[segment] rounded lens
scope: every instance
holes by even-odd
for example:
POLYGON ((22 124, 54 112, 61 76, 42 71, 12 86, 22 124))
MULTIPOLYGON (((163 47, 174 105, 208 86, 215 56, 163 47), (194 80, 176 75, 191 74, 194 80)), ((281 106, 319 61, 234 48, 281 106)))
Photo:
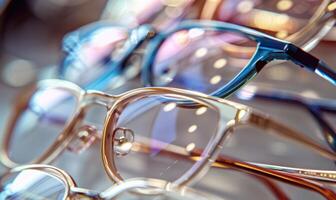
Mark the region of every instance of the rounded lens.
POLYGON ((297 32, 305 26, 314 15, 324 0, 230 0, 224 2, 219 5, 217 11, 213 17, 214 19, 239 24, 257 29, 280 38, 285 38, 290 35, 297 32))
POLYGON ((64 200, 66 193, 66 187, 64 182, 58 178, 42 171, 38 170, 29 169, 7 175, 1 178, 0 193, 0 199, 5 200, 32 200, 41 199, 64 200))
POLYGON ((69 92, 65 90, 53 88, 54 89, 46 89, 38 89, 31 97, 29 101, 16 119, 9 143, 9 156, 11 160, 20 164, 26 163, 38 158, 40 156, 52 145, 71 119, 75 112, 77 101, 75 96, 69 92))
POLYGON ((145 97, 138 97, 128 100, 127 104, 120 105, 117 112, 120 114, 114 123, 109 129, 113 137, 106 137, 113 141, 107 141, 108 145, 113 143, 109 150, 113 156, 112 160, 119 174, 123 178, 139 177, 158 178, 173 182, 178 180, 189 170, 195 170, 196 166, 196 162, 205 157, 209 156, 206 150, 207 145, 213 142, 215 136, 218 132, 220 123, 225 123, 234 117, 234 111, 228 109, 227 118, 220 116, 220 112, 209 104, 186 98, 173 95, 156 95, 152 94, 145 97))
POLYGON ((237 33, 221 31, 204 30, 198 28, 194 28, 189 30, 183 30, 175 33, 168 37, 160 46, 153 65, 153 84, 157 86, 169 86, 199 91, 209 94, 222 87, 235 77, 248 63, 253 56, 257 47, 257 43, 246 37, 237 33))
POLYGON ((84 86, 99 78, 105 73, 112 70, 112 73, 118 73, 117 69, 113 72, 113 63, 119 58, 128 35, 127 29, 110 25, 90 25, 92 26, 85 27, 69 34, 64 40, 63 44, 66 55, 63 62, 63 77, 66 79, 76 83, 81 86, 84 86))

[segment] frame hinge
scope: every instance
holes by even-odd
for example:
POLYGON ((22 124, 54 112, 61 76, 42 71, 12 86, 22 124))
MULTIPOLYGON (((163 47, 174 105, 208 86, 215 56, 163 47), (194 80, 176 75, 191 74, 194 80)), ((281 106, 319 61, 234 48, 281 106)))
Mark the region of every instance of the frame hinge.
POLYGON ((317 67, 319 62, 319 59, 311 55, 298 47, 294 45, 289 43, 284 48, 284 52, 291 58, 293 62, 304 68, 306 68, 314 72, 317 67))

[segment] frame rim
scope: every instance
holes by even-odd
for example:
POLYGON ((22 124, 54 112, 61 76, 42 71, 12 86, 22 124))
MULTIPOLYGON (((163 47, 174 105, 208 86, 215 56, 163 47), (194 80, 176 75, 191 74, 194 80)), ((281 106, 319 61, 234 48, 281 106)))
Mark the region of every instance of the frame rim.
MULTIPOLYGON (((214 105, 214 102, 217 102, 232 107, 236 110, 235 117, 231 120, 237 120, 237 114, 241 110, 248 110, 245 107, 235 103, 220 99, 216 99, 207 95, 197 92, 190 92, 185 90, 173 88, 157 88, 142 88, 136 89, 126 93, 116 100, 110 108, 105 119, 102 139, 101 154, 102 159, 105 170, 107 174, 111 179, 117 183, 123 182, 123 178, 118 172, 118 167, 114 163, 114 157, 113 152, 110 152, 110 149, 113 148, 113 144, 110 143, 111 137, 113 137, 109 127, 113 127, 117 119, 119 114, 117 110, 121 104, 125 103, 128 98, 134 98, 137 96, 146 96, 150 94, 158 95, 163 94, 172 95, 202 103, 203 104, 213 108, 218 111, 219 121, 220 122, 223 115, 218 106, 214 105)), ((216 157, 217 145, 212 144, 218 144, 228 128, 228 124, 220 123, 217 128, 213 141, 209 141, 204 151, 207 151, 207 156, 200 159, 200 161, 195 162, 193 167, 184 172, 184 175, 173 182, 180 185, 184 185, 196 179, 196 174, 202 174, 201 171, 206 171, 211 164, 211 160, 216 157)))

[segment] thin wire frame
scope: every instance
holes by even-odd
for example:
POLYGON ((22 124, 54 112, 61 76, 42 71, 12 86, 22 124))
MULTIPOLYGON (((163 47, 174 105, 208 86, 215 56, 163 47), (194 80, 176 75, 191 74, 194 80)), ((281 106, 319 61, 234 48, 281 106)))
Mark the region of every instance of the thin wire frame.
POLYGON ((4 179, 14 173, 18 173, 27 170, 37 170, 46 173, 52 177, 58 180, 62 181, 65 191, 63 200, 74 200, 80 198, 101 200, 104 199, 112 199, 120 194, 124 192, 130 191, 135 195, 139 195, 143 196, 148 195, 157 195, 159 196, 166 192, 174 193, 176 195, 191 197, 202 197, 202 199, 222 199, 217 197, 207 194, 199 192, 187 187, 175 185, 164 180, 143 178, 135 178, 127 180, 121 184, 112 186, 103 192, 99 192, 83 188, 79 188, 71 176, 64 171, 58 168, 48 165, 41 165, 37 164, 35 165, 28 165, 20 166, 10 170, 1 176, 0 179, 4 179))
MULTIPOLYGON (((259 176, 271 177, 283 181, 318 192, 325 196, 330 196, 329 191, 326 194, 322 184, 309 181, 303 178, 309 178, 319 181, 335 181, 335 178, 326 180, 325 177, 334 177, 336 173, 331 171, 303 169, 298 169, 276 166, 270 166, 258 163, 247 163, 219 155, 223 143, 228 136, 234 132, 234 128, 238 126, 250 124, 265 129, 272 129, 281 136, 288 138, 296 142, 307 146, 329 159, 336 160, 336 155, 303 135, 273 120, 268 116, 240 104, 206 95, 201 93, 172 88, 142 88, 130 91, 117 96, 113 96, 97 91, 85 91, 74 84, 66 81, 56 80, 45 80, 32 87, 28 92, 22 94, 24 98, 18 98, 20 102, 15 106, 15 110, 6 130, 5 135, 1 149, 1 162, 10 169, 19 165, 11 160, 8 153, 10 141, 14 124, 20 112, 20 108, 24 107, 31 94, 38 88, 56 88, 68 91, 78 98, 77 108, 74 117, 59 135, 55 143, 38 158, 31 163, 50 163, 63 151, 76 136, 74 129, 75 125, 83 119, 85 107, 94 104, 105 106, 108 112, 104 126, 102 141, 102 158, 104 167, 107 173, 113 181, 120 183, 125 180, 119 175, 112 156, 114 156, 110 150, 114 145, 110 140, 113 136, 114 132, 107 128, 113 124, 117 117, 116 113, 118 107, 127 102, 129 98, 139 96, 145 96, 151 94, 165 95, 170 94, 187 100, 191 100, 204 103, 210 107, 216 108, 219 113, 223 114, 224 110, 220 106, 229 106, 237 110, 234 118, 226 124, 220 124, 214 137, 213 141, 210 142, 205 149, 197 150, 188 153, 178 150, 182 147, 174 147, 174 150, 167 150, 167 154, 197 161, 194 166, 174 183, 181 185, 189 184, 195 181, 207 172, 214 162, 221 166, 227 166, 259 176), (202 154, 207 156, 200 157, 202 154), (308 176, 314 173, 314 176, 308 176)), ((140 143, 134 150, 146 153, 149 147, 147 143, 140 143)))

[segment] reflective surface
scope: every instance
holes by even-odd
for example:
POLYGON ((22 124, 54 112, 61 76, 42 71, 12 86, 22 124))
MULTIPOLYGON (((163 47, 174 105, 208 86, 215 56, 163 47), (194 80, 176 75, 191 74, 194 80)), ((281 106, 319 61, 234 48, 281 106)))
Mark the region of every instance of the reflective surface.
POLYGON ((108 127, 112 130, 115 130, 113 146, 115 151, 119 152, 114 159, 119 174, 124 178, 128 178, 128 172, 133 173, 132 178, 142 176, 153 178, 158 178, 174 182, 192 168, 195 162, 172 156, 167 153, 167 150, 174 149, 178 146, 182 152, 191 152, 199 148, 204 149, 211 143, 212 139, 216 134, 220 123, 225 123, 234 117, 237 111, 228 106, 226 115, 228 119, 224 119, 220 122, 220 113, 209 105, 191 100, 186 102, 186 99, 167 95, 163 96, 155 95, 149 95, 149 96, 131 100, 126 106, 118 108, 121 113, 116 122, 115 127, 108 127), (148 144, 146 152, 137 152, 138 144, 148 144), (126 137, 135 137, 127 140, 134 141, 129 144, 119 142, 126 137), (128 166, 130 160, 135 163, 137 167, 128 166))
MULTIPOLYGON (((237 135, 229 142, 228 146, 229 150, 223 150, 222 153, 239 158, 245 158, 255 161, 269 159, 268 161, 274 164, 287 164, 290 166, 301 166, 335 170, 335 166, 330 162, 321 161, 319 157, 308 155, 310 159, 306 160, 307 152, 295 148, 288 148, 287 141, 281 140, 276 140, 264 137, 260 134, 256 137, 250 137, 246 134, 237 135), (244 152, 240 153, 241 144, 247 145, 251 147, 263 147, 256 150, 259 154, 251 152, 247 148, 244 152)), ((317 98, 324 97, 334 99, 336 98, 333 87, 319 78, 300 69, 296 66, 283 63, 283 64, 270 67, 263 71, 253 83, 267 83, 276 88, 286 89, 317 98)), ((101 190, 106 189, 112 182, 107 178, 102 166, 100 156, 100 146, 98 142, 89 150, 80 154, 76 154, 72 152, 66 151, 54 164, 61 167, 69 172, 81 186, 94 189, 101 190)), ((212 169, 196 186, 216 194, 221 194, 225 193, 235 195, 239 197, 238 199, 272 199, 272 194, 259 182, 249 176, 237 175, 238 173, 212 169)), ((270 114, 290 126, 304 132, 308 135, 313 137, 322 144, 327 145, 321 136, 321 131, 314 121, 304 109, 296 109, 292 107, 282 106, 277 103, 254 99, 247 101, 242 101, 242 103, 252 105, 270 114)), ((35 42, 28 42, 30 48, 21 48, 20 52, 14 55, 33 60, 34 66, 33 74, 38 78, 37 72, 41 72, 45 65, 54 65, 59 63, 59 58, 61 54, 59 48, 60 41, 47 42, 51 45, 43 45, 46 43, 37 41, 45 41, 46 35, 54 35, 49 32, 44 32, 35 35, 35 42)), ((2 133, 9 113, 10 107, 20 89, 14 84, 7 83, 16 83, 16 81, 8 82, 8 80, 16 80, 19 74, 15 71, 6 76, 4 75, 7 65, 2 65, 1 72, 2 81, 0 84, 0 104, 1 108, 0 125, 2 133)), ((317 47, 313 54, 322 58, 332 65, 336 66, 335 47, 335 43, 326 43, 324 42, 317 47)), ((28 36, 32 37, 33 34, 22 34, 23 28, 18 29, 14 32, 17 34, 7 34, 7 39, 6 46, 7 52, 12 52, 13 48, 18 46, 18 42, 22 41, 28 36)), ((307 194, 308 193, 283 184, 279 185, 294 199, 319 199, 315 195, 307 194)), ((100 122, 105 119, 101 114, 100 110, 94 108, 90 110, 91 116, 90 120, 94 119, 95 122, 100 122)), ((120 93, 120 91, 140 86, 136 80, 129 83, 113 93, 120 93)), ((128 169, 136 166, 141 171, 146 171, 147 169, 130 160, 127 164, 128 169)), ((257 130, 246 129, 242 133, 250 133, 257 130)), ((35 27, 41 27, 41 24, 34 22, 27 25, 35 24, 35 27)), ((335 116, 332 115, 328 117, 333 122, 335 122, 335 116)), ((26 156, 32 155, 28 151, 24 151, 26 156)), ((130 171, 128 172, 131 176, 134 171, 130 171)), ((240 100, 233 97, 232 100, 240 100)), ((0 171, 4 172, 4 167, 0 171)), ((80 11, 87 14, 88 12, 80 11)))

